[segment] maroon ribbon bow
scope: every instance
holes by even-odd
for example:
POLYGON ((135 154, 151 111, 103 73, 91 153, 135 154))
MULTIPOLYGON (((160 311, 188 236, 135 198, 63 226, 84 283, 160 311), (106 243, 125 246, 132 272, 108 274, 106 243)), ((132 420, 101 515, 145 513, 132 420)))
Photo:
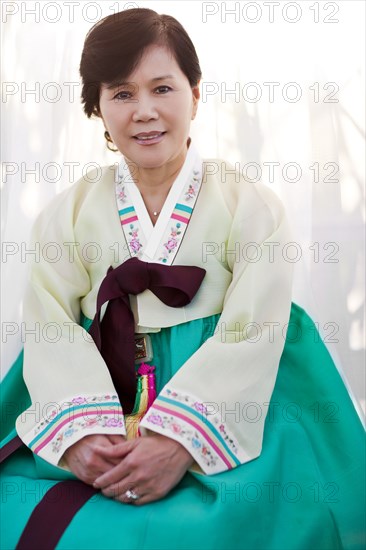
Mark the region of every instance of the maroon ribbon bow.
POLYGON ((116 268, 109 268, 106 276, 102 282, 97 297, 97 311, 89 331, 102 356, 108 367, 116 390, 119 396, 124 412, 128 414, 133 410, 136 392, 134 318, 130 305, 128 294, 136 295, 148 289, 152 291, 162 302, 171 307, 181 307, 190 303, 198 290, 206 273, 205 269, 194 266, 170 266, 154 263, 145 262, 134 257, 129 259, 116 268), (100 323, 100 313, 102 305, 109 301, 104 317, 100 323))

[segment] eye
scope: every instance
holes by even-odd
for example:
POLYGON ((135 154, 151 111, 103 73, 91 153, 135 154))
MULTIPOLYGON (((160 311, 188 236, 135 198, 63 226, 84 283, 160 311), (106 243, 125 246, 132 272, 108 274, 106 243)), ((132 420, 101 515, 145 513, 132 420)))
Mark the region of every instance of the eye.
POLYGON ((115 100, 126 100, 131 98, 131 93, 126 91, 120 91, 112 98, 115 100))
POLYGON ((168 92, 172 90, 172 88, 168 86, 160 86, 154 90, 158 92, 158 95, 166 94, 168 92))

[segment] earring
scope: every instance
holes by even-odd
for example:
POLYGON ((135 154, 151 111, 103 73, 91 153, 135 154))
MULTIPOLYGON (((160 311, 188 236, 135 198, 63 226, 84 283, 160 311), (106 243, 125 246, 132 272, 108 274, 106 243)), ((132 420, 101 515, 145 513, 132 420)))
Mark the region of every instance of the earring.
POLYGON ((107 130, 104 132, 104 136, 107 142, 107 147, 110 151, 114 152, 118 152, 118 149, 116 148, 111 147, 111 143, 112 144, 114 145, 110 135, 108 131, 107 130))

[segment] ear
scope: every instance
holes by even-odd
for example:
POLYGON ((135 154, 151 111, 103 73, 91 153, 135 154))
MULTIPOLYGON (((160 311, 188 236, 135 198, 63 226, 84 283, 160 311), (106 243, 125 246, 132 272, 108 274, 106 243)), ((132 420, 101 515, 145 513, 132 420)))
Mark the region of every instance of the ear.
POLYGON ((197 112, 199 100, 200 98, 199 81, 198 84, 192 88, 193 107, 192 108, 192 116, 191 120, 194 120, 195 117, 197 112))

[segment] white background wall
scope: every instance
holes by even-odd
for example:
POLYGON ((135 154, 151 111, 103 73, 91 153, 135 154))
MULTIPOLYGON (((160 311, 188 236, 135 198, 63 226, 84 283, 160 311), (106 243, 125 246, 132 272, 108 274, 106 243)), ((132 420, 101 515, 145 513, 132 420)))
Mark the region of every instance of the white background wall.
POLYGON ((173 1, 129 2, 98 1, 2 2, 2 166, 3 170, 2 205, 3 272, 2 283, 2 367, 4 374, 22 347, 21 302, 27 275, 26 248, 31 225, 36 215, 55 194, 76 181, 91 163, 106 164, 115 162, 119 156, 106 151, 101 121, 87 119, 81 109, 78 68, 85 34, 98 19, 129 7, 148 7, 174 16, 184 25, 196 46, 203 72, 201 87, 202 101, 191 134, 203 157, 219 157, 236 164, 249 180, 258 177, 276 191, 286 205, 299 252, 295 273, 294 300, 308 311, 316 322, 357 403, 365 406, 364 341, 364 184, 365 170, 364 127, 365 5, 364 1, 230 2, 173 1))

